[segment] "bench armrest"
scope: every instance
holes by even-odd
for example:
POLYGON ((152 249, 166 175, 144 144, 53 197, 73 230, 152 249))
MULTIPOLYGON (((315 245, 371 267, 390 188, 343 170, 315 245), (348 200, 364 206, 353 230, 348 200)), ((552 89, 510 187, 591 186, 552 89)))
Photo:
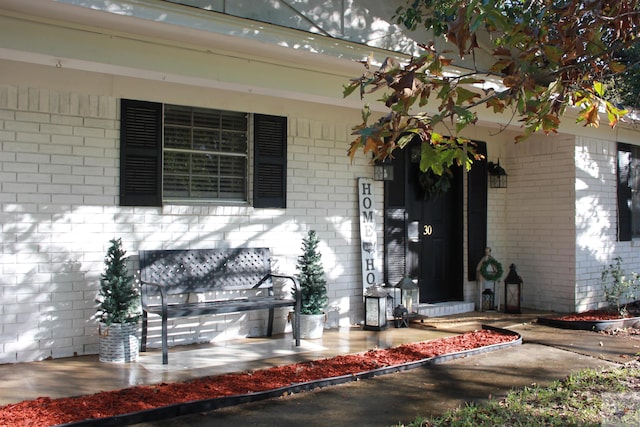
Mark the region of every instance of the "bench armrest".
MULTIPOLYGON (((300 294, 299 290, 300 290, 297 280, 292 276, 282 275, 278 274, 268 273, 256 284, 251 288, 253 289, 257 289, 270 278, 278 278, 290 280, 293 284, 293 286, 295 290, 296 295, 300 294)), ((272 288, 273 286, 269 287, 272 288)))
POLYGON ((142 304, 143 308, 148 306, 147 301, 146 293, 143 288, 146 286, 152 286, 158 288, 160 295, 163 312, 167 309, 167 303, 166 286, 161 284, 141 280, 141 291, 142 289, 141 296, 142 304))

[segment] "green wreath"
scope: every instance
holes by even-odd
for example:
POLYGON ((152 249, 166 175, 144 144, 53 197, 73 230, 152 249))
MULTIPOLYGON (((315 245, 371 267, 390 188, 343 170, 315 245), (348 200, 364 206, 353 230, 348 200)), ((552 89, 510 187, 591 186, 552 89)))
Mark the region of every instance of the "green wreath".
POLYGON ((480 273, 485 280, 490 281, 495 281, 501 278, 503 272, 503 268, 500 262, 498 262, 494 257, 488 257, 481 265, 480 269, 480 273))
POLYGON ((420 186, 424 192, 424 199, 429 200, 445 193, 450 189, 453 175, 450 169, 444 169, 441 175, 436 174, 431 170, 419 173, 418 180, 420 186))

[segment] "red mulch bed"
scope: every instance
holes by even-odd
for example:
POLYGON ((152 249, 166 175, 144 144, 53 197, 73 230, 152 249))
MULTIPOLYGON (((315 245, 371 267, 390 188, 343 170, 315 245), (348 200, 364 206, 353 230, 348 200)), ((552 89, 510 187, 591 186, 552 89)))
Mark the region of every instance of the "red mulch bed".
MULTIPOLYGON (((571 321, 595 321, 618 320, 623 318, 617 310, 609 308, 607 309, 600 309, 577 313, 570 314, 553 318, 554 320, 571 321)), ((639 317, 640 315, 640 301, 634 301, 625 305, 628 315, 624 318, 639 317)))
MULTIPOLYGON (((591 310, 586 312, 570 314, 558 317, 554 317, 553 320, 572 321, 592 321, 615 320, 622 318, 618 312, 611 311, 607 310, 591 310)), ((630 315, 626 317, 632 317, 630 315)))
POLYGON ((49 426, 91 419, 101 418, 153 409, 179 403, 272 390, 294 384, 358 373, 430 358, 437 356, 514 341, 518 336, 489 330, 483 330, 419 343, 407 344, 388 349, 371 350, 361 354, 348 355, 248 372, 209 377, 183 382, 132 387, 120 390, 96 393, 92 395, 55 399, 45 397, 0 407, 0 426, 15 427, 26 426, 30 427, 49 426))

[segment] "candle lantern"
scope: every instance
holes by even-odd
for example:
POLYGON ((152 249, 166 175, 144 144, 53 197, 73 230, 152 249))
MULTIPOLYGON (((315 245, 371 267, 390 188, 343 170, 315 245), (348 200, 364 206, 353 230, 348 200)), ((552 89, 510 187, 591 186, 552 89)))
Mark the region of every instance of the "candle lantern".
POLYGON ((401 304, 407 309, 408 313, 418 313, 419 295, 419 288, 417 284, 410 278, 405 276, 396 286, 396 287, 400 288, 400 300, 401 304))
POLYGON ((523 280, 517 273, 515 264, 511 264, 509 273, 508 274, 504 281, 505 289, 505 313, 521 313, 521 291, 523 280))
POLYGON ((363 329, 368 330, 375 330, 379 331, 388 327, 387 318, 387 300, 392 297, 380 286, 372 286, 366 289, 364 297, 365 321, 363 329))
POLYGON ((482 292, 482 310, 485 311, 489 310, 493 310, 494 306, 494 301, 495 295, 494 293, 491 289, 487 288, 482 292))
POLYGON ((384 285, 384 289, 390 296, 387 302, 387 317, 390 319, 394 318, 394 311, 397 306, 401 304, 401 293, 400 289, 395 286, 391 285, 390 286, 384 285))

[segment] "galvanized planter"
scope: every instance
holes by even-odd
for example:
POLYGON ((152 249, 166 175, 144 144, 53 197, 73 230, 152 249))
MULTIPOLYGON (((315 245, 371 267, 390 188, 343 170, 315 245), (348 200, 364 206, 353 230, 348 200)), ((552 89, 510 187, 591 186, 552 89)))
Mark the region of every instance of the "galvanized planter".
POLYGON ((116 363, 120 363, 137 361, 139 357, 139 348, 138 327, 137 323, 113 323, 108 326, 103 323, 99 323, 99 334, 100 338, 99 345, 99 359, 101 362, 116 363))
MULTIPOLYGON (((300 339, 318 339, 322 337, 324 328, 325 319, 326 317, 324 313, 322 314, 314 315, 300 314, 300 339)), ((295 316, 293 321, 295 322, 295 316)), ((294 326, 294 332, 295 330, 295 324, 294 326)))

